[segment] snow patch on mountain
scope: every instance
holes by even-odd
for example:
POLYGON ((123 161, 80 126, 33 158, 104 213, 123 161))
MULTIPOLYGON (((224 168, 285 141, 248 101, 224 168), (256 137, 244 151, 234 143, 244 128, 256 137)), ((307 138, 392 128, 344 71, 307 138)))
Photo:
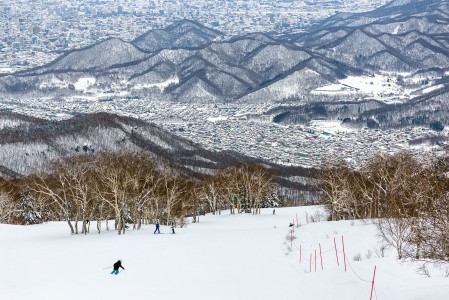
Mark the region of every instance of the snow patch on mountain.
POLYGON ((172 84, 178 84, 179 82, 179 78, 177 77, 172 77, 164 81, 155 83, 139 84, 134 85, 133 88, 139 90, 139 89, 152 88, 156 87, 157 88, 161 91, 159 92, 164 92, 165 89, 172 84))
POLYGON ((356 129, 350 128, 343 126, 341 121, 337 120, 312 120, 309 125, 308 127, 315 129, 315 130, 332 134, 337 134, 340 132, 354 132, 358 130, 356 129))
POLYGON ((444 84, 441 84, 433 86, 423 89, 422 92, 424 94, 429 93, 433 91, 437 90, 441 88, 444 88, 445 86, 444 84))
POLYGON ((228 117, 224 116, 220 116, 216 117, 211 117, 207 118, 207 121, 215 123, 215 122, 224 121, 228 120, 228 117))
POLYGON ((28 123, 21 120, 9 118, 1 117, 0 120, 0 130, 2 130, 6 128, 12 128, 17 127, 28 123))
POLYGON ((95 84, 96 80, 94 77, 81 77, 83 78, 79 78, 77 82, 74 85, 75 89, 78 90, 85 91, 91 86, 95 84))
POLYGON ((397 83, 396 77, 393 77, 392 74, 378 74, 371 76, 348 76, 347 78, 339 80, 339 82, 314 89, 310 94, 319 95, 347 95, 354 94, 365 95, 384 102, 389 103, 402 102, 410 98, 410 94, 414 91, 405 89, 397 83))

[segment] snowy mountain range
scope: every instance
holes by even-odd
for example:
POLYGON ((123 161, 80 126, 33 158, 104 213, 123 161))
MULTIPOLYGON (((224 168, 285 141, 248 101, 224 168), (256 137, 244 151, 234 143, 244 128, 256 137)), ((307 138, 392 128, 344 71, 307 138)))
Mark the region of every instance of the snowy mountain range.
MULTIPOLYGON (((151 30, 130 42, 111 38, 86 48, 73 50, 44 66, 11 74, 3 74, 0 78, 0 94, 2 99, 44 99, 70 96, 87 97, 108 93, 112 97, 146 98, 186 102, 208 102, 271 103, 293 101, 301 105, 319 102, 329 102, 378 100, 384 103, 383 108, 395 115, 398 102, 401 106, 429 100, 434 102, 434 97, 448 92, 446 75, 449 70, 449 2, 445 0, 432 1, 394 1, 373 11, 355 14, 338 14, 327 19, 319 25, 300 34, 273 37, 262 33, 257 33, 235 37, 225 40, 220 32, 189 20, 182 20, 164 29, 151 30), (343 79, 350 77, 371 76, 380 74, 387 76, 402 88, 402 92, 385 99, 361 92, 347 93, 343 97, 330 93, 314 92, 326 86, 340 84, 343 79)), ((356 119, 365 115, 374 116, 369 110, 362 110, 358 115, 350 117, 356 119)))
POLYGON ((151 30, 133 40, 132 43, 143 51, 152 52, 156 52, 164 49, 187 48, 199 48, 211 42, 218 37, 223 36, 222 32, 206 27, 199 23, 191 20, 183 20, 183 21, 175 23, 163 29, 155 30, 151 30))
MULTIPOLYGON (((449 0, 421 1, 392 1, 392 2, 371 12, 352 14, 337 14, 301 34, 272 36, 260 32, 226 39, 220 32, 189 20, 180 21, 162 30, 151 30, 130 42, 111 38, 85 48, 70 51, 47 65, 11 74, 0 74, 0 107, 8 109, 9 105, 26 106, 30 115, 38 105, 51 111, 54 106, 62 109, 66 115, 78 116, 81 109, 94 103, 100 112, 104 102, 116 99, 138 99, 144 111, 134 112, 130 103, 127 113, 148 114, 144 104, 150 100, 164 102, 168 107, 175 103, 209 103, 225 104, 229 103, 267 105, 267 109, 260 114, 279 123, 294 124, 329 118, 364 124, 371 120, 374 127, 386 128, 411 125, 425 125, 437 121, 449 124, 449 107, 447 101, 449 90, 449 0)), ((92 122, 92 118, 61 121, 27 120, 32 126, 21 126, 23 117, 14 117, 12 122, 19 125, 2 129, 3 174, 24 174, 30 172, 30 165, 38 169, 45 166, 49 159, 76 152, 77 147, 99 143, 92 149, 99 150, 119 149, 132 144, 145 148, 154 139, 166 146, 156 151, 188 168, 212 168, 222 160, 232 162, 248 160, 234 153, 219 157, 202 149, 181 146, 177 138, 142 121, 127 119, 108 115, 106 125, 92 122), (86 121, 86 127, 73 126, 72 136, 64 133, 69 124, 86 121), (21 155, 24 160, 15 162, 14 156, 21 142, 25 145, 21 155), (30 133, 43 132, 45 142, 34 142, 30 133), (28 148, 41 157, 31 165, 28 148), (136 139, 135 127, 143 127, 146 135, 136 139), (175 155, 166 150, 171 147, 177 148, 175 155), (56 127, 61 129, 61 135, 51 130, 56 127), (198 158, 192 153, 207 153, 198 158), (17 137, 9 142, 12 131, 17 137), (170 138, 160 140, 161 135, 170 138)))

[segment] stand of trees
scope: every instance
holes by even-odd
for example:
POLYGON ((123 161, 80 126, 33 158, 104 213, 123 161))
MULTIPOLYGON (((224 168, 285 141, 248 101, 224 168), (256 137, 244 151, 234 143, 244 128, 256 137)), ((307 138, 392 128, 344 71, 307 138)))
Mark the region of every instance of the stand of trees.
POLYGON ((219 213, 224 209, 231 209, 231 213, 250 212, 254 214, 260 213, 260 208, 281 204, 276 194, 277 187, 269 170, 260 165, 240 164, 229 168, 217 170, 200 178, 186 174, 174 167, 143 152, 107 152, 94 154, 86 154, 62 159, 52 162, 50 173, 36 173, 18 180, 0 180, 0 222, 7 223, 32 224, 52 220, 62 220, 68 223, 71 234, 88 233, 91 219, 97 221, 97 232, 101 232, 101 224, 115 219, 115 228, 119 234, 124 234, 130 224, 135 229, 140 229, 142 224, 160 222, 167 225, 183 225, 185 216, 193 216, 194 223, 198 221, 200 215, 208 212, 219 213))
POLYGON ((430 259, 440 261, 449 261, 449 159, 445 157, 438 157, 430 158, 425 162, 418 161, 411 155, 407 153, 400 153, 393 155, 378 155, 372 158, 358 170, 351 169, 344 163, 332 163, 323 168, 320 177, 322 181, 320 187, 323 196, 322 200, 328 211, 331 220, 358 219, 375 219, 381 236, 385 242, 396 249, 399 258, 430 259))

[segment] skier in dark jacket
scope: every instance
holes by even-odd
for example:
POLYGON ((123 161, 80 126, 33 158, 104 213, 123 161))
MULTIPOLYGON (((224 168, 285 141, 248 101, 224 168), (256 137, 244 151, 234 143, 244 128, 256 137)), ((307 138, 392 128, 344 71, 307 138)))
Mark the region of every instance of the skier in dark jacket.
POLYGON ((124 270, 126 269, 122 266, 121 261, 122 260, 118 260, 115 264, 114 262, 113 269, 114 270, 110 273, 113 274, 117 275, 119 272, 119 268, 122 268, 124 270))
POLYGON ((156 232, 160 233, 160 226, 159 221, 155 224, 156 226, 156 230, 155 228, 154 235, 156 232))

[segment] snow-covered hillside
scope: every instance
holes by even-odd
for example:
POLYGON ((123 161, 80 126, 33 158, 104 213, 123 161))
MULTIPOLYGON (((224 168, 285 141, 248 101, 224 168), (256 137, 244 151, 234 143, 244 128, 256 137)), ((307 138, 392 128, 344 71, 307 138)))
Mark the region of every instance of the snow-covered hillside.
POLYGON ((261 215, 242 214, 230 215, 227 211, 220 216, 205 216, 200 218, 200 222, 176 229, 176 234, 170 234, 170 228, 162 226, 161 235, 153 234, 154 226, 149 225, 138 231, 129 231, 123 236, 119 236, 112 230, 96 234, 92 223, 90 235, 70 236, 67 224, 58 222, 29 226, 0 225, 2 269, 0 273, 1 299, 26 299, 42 300, 65 299, 193 299, 197 300, 210 299, 312 299, 316 300, 341 299, 369 299, 374 268, 377 267, 373 299, 421 299, 444 300, 449 294, 449 279, 442 270, 430 269, 430 278, 416 273, 417 263, 400 263, 395 258, 394 251, 386 251, 385 258, 381 255, 374 225, 355 221, 306 223, 306 213, 309 220, 316 219, 318 207, 276 208, 276 214, 272 215, 272 209, 263 209, 261 215), (118 259, 122 259, 125 270, 117 276, 110 274, 112 264, 118 259), (297 220, 302 225, 294 228, 294 239, 291 243, 289 223, 297 220), (345 273, 342 242, 344 236, 347 268, 345 273), (338 251, 339 267, 335 252, 334 237, 338 251), (320 248, 321 246, 323 270, 321 266, 320 248))

